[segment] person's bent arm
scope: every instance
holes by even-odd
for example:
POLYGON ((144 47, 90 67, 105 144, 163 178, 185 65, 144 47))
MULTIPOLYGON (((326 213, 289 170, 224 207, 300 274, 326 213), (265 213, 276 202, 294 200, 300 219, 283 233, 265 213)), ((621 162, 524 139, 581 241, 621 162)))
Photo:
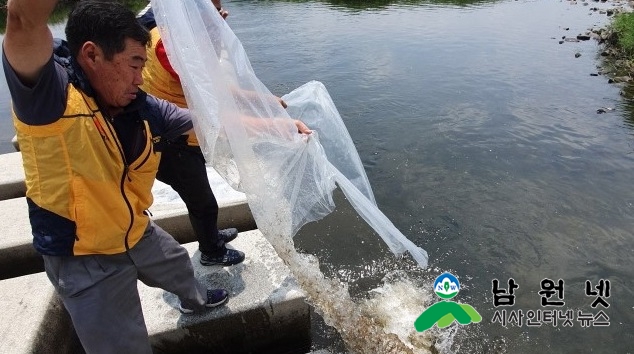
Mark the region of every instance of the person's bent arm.
MULTIPOLYGON (((276 133, 282 132, 282 127, 288 122, 287 118, 278 117, 270 118, 260 118, 243 114, 239 114, 238 117, 249 133, 254 134, 266 133, 268 129, 274 128, 276 133)), ((312 134, 312 130, 302 121, 298 119, 291 119, 292 122, 296 129, 296 133, 306 135, 312 134)))
POLYGON ((53 49, 52 33, 46 24, 58 0, 9 0, 7 6, 7 22, 3 45, 5 55, 9 63, 22 82, 28 86, 34 85, 41 70, 51 57, 53 49))

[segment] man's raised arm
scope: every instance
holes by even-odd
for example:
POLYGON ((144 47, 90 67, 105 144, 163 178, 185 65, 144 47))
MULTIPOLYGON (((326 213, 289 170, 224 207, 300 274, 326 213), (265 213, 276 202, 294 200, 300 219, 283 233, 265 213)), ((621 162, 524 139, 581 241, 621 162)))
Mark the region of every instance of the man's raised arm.
POLYGON ((9 63, 24 85, 33 86, 42 68, 51 57, 53 49, 52 34, 47 25, 48 19, 58 0, 9 0, 7 6, 7 15, 6 30, 3 45, 3 49, 9 63))

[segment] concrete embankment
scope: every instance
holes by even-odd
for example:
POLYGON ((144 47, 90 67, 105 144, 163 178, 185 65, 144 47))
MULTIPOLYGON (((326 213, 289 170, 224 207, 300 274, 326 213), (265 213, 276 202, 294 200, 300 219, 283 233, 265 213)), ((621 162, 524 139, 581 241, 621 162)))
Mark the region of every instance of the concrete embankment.
MULTIPOLYGON (((194 315, 182 315, 177 308, 177 299, 173 294, 139 283, 139 291, 151 342, 156 353, 212 352, 217 353, 265 353, 304 352, 310 347, 310 310, 301 291, 287 268, 261 233, 257 230, 244 195, 233 190, 215 173, 210 173, 210 180, 220 206, 219 227, 236 227, 241 231, 240 235, 230 246, 246 252, 246 260, 242 264, 231 267, 203 267, 199 262, 200 256, 184 205, 179 200, 155 205, 151 209, 154 221, 173 235, 189 251, 198 278, 209 287, 224 287, 230 292, 230 300, 226 305, 194 315)), ((0 317, 0 353, 76 353, 82 351, 68 315, 43 270, 41 257, 33 250, 31 234, 24 192, 24 176, 20 153, 0 154, 0 162, 4 168, 0 172, 0 226, 4 232, 0 245, 0 297, 4 310, 0 317)), ((165 185, 157 184, 154 192, 165 193, 165 185)))

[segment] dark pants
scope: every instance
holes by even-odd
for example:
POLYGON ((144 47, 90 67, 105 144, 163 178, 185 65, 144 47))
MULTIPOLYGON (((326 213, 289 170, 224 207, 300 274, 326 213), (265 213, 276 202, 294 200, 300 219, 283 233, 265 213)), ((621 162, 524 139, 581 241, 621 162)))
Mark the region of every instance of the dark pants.
POLYGON ((217 227, 218 205, 215 197, 210 187, 204 158, 200 148, 188 146, 183 142, 166 143, 162 151, 162 155, 156 179, 171 186, 179 195, 184 202, 188 210, 190 222, 197 237, 200 251, 211 256, 216 256, 223 252, 223 242, 219 240, 217 227))
POLYGON ((149 286, 161 288, 177 295, 185 307, 195 309, 202 309, 207 299, 205 287, 197 281, 188 252, 174 240, 172 236, 150 221, 141 240, 127 252, 113 255, 94 255, 61 257, 43 256, 46 273, 60 296, 72 319, 73 324, 86 353, 91 354, 131 353, 148 354, 152 353, 137 287, 137 279, 149 286))

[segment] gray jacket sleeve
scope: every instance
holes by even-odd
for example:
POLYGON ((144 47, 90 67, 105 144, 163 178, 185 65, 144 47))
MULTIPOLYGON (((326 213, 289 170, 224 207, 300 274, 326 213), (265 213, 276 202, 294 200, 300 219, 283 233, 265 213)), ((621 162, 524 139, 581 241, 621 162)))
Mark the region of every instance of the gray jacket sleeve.
POLYGON ((157 106, 163 122, 161 132, 163 138, 167 140, 172 140, 182 135, 193 128, 192 118, 189 110, 181 108, 176 105, 165 100, 159 99, 148 94, 148 100, 154 100, 157 106))
POLYGON ((42 69, 36 84, 31 87, 24 85, 8 62, 8 61, 3 51, 2 56, 2 62, 6 80, 11 96, 13 109, 19 119, 24 123, 30 125, 44 125, 52 123, 60 119, 66 107, 66 88, 68 84, 68 76, 66 72, 60 65, 55 63, 52 56, 42 69))

